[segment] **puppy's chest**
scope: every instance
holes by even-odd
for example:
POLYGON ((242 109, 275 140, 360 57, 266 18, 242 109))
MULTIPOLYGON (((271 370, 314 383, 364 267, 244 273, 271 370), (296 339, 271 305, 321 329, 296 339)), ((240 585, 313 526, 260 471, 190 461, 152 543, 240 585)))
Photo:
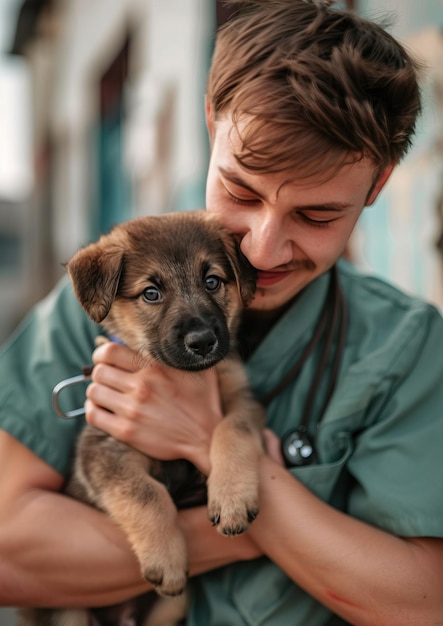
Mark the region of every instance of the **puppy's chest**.
POLYGON ((149 474, 166 486, 177 508, 181 509, 199 505, 206 504, 207 500, 206 478, 196 467, 186 460, 181 459, 172 461, 159 461, 151 460, 150 470, 149 474))
POLYGON ((134 493, 134 488, 143 472, 165 485, 177 507, 184 508, 206 503, 206 478, 188 461, 182 459, 171 461, 160 461, 143 455, 126 444, 87 424, 83 430, 78 443, 74 471, 65 491, 80 500, 92 504, 105 511, 107 505, 103 503, 102 492, 113 492, 112 485, 118 485, 122 493, 134 493))

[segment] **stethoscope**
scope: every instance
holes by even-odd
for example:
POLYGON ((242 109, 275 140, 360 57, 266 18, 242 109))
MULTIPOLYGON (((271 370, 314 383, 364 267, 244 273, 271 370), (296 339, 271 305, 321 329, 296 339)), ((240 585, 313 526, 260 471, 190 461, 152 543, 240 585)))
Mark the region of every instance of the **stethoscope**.
MULTIPOLYGON (((339 369, 343 353, 347 324, 347 310, 343 294, 338 279, 337 270, 335 264, 330 271, 330 281, 325 303, 321 316, 314 330, 313 336, 299 359, 273 390, 261 397, 260 401, 266 408, 298 374, 309 356, 325 335, 325 340, 318 366, 311 384, 299 426, 286 433, 281 440, 281 450, 287 467, 295 467, 309 465, 315 459, 316 455, 314 436, 308 434, 308 427, 313 407, 314 400, 330 354, 335 335, 338 333, 337 343, 327 389, 318 421, 316 427, 320 424, 335 388, 339 369)), ((69 411, 62 410, 58 399, 62 391, 69 387, 87 382, 91 379, 92 366, 86 366, 81 374, 61 381, 53 388, 53 403, 56 413, 63 418, 69 419, 84 416, 85 412, 83 407, 69 411)))
POLYGON ((316 427, 318 429, 335 388, 345 343, 347 324, 347 308, 338 277, 335 264, 330 271, 330 281, 325 303, 321 316, 314 330, 313 336, 298 360, 275 388, 259 399, 266 408, 298 374, 309 356, 324 336, 325 338, 322 353, 305 402, 300 423, 296 428, 292 429, 283 436, 281 442, 281 451, 287 467, 297 467, 309 465, 316 459, 315 441, 313 436, 307 433, 312 412, 314 400, 318 392, 318 388, 330 355, 334 338, 338 334, 336 347, 327 389, 316 427))
MULTIPOLYGON (((85 416, 85 411, 84 407, 70 410, 64 410, 61 406, 59 397, 64 390, 70 387, 82 384, 87 383, 91 380, 93 365, 87 365, 82 368, 82 373, 78 375, 64 379, 55 385, 52 394, 53 406, 57 415, 65 419, 71 419, 85 416)), ((123 343, 116 337, 110 335, 109 340, 118 343, 123 343)))

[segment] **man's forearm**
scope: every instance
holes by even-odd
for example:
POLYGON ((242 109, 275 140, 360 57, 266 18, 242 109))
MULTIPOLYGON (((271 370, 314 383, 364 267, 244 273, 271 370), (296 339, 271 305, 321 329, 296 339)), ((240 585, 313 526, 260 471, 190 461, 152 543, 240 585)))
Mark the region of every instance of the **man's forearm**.
MULTIPOLYGON (((0 604, 13 606, 68 607, 81 607, 102 606, 117 603, 153 588, 142 580, 138 563, 121 530, 102 513, 60 494, 35 489, 23 495, 8 512, 0 515, 0 604)), ((206 506, 180 512, 178 522, 187 539, 190 559, 190 574, 195 575, 234 561, 258 556, 258 551, 246 536, 230 539, 219 535, 207 518, 206 506)))
POLYGON ((250 534, 264 552, 274 561, 300 586, 349 622, 358 626, 419 624, 434 624, 436 616, 442 615, 442 559, 437 558, 437 554, 443 555, 443 540, 424 539, 408 541, 373 527, 336 510, 316 497, 284 469, 265 456, 261 468, 261 511, 256 521, 251 525, 250 534), (433 541, 432 549, 426 547, 428 541, 433 541))
POLYGON ((187 540, 190 563, 190 575, 194 576, 229 564, 237 561, 250 560, 256 558, 262 554, 258 547, 251 539, 247 533, 233 537, 222 536, 209 520, 206 507, 199 507, 180 511, 179 516, 179 524, 187 540))
POLYGON ((0 604, 9 605, 86 607, 112 604, 136 595, 150 588, 148 584, 142 581, 137 561, 121 531, 101 513, 61 494, 35 489, 27 492, 0 514, 0 604))

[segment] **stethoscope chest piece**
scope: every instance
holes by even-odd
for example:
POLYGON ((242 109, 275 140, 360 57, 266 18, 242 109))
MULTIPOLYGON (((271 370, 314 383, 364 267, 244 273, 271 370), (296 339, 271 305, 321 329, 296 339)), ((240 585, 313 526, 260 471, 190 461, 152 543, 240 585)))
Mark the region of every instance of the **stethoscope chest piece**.
POLYGON ((314 459, 314 447, 306 431, 307 430, 302 427, 290 431, 281 439, 281 450, 287 467, 297 467, 309 465, 314 459))

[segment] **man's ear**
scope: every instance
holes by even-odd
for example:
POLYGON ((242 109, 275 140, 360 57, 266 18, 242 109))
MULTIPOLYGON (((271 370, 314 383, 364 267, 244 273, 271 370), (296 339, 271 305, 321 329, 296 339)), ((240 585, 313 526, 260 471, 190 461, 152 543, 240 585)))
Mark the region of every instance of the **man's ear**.
POLYGON ((395 164, 391 164, 383 169, 374 185, 372 187, 365 202, 365 206, 369 206, 373 204, 383 188, 389 179, 395 167, 395 164))
POLYGON ((206 123, 210 140, 212 144, 212 142, 214 133, 214 122, 213 115, 212 106, 209 99, 207 94, 205 94, 205 109, 206 123))

